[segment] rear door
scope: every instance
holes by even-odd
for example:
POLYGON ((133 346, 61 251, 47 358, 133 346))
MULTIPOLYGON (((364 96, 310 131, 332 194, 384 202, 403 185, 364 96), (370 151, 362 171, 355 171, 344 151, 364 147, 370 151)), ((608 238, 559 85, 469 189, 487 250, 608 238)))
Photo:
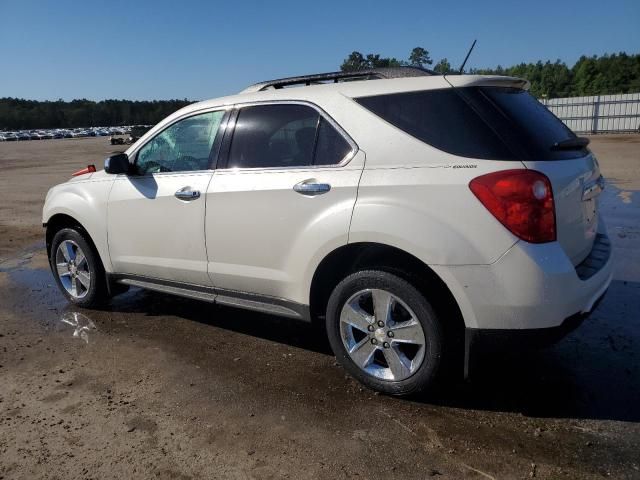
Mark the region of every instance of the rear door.
POLYGON ((206 230, 210 277, 220 295, 229 290, 279 297, 302 302, 309 299, 293 298, 300 287, 299 276, 308 269, 320 252, 327 252, 347 242, 350 221, 365 157, 344 132, 327 116, 312 105, 288 102, 245 106, 239 109, 232 135, 226 136, 222 149, 227 158, 226 164, 216 170, 206 197, 207 220, 206 230))

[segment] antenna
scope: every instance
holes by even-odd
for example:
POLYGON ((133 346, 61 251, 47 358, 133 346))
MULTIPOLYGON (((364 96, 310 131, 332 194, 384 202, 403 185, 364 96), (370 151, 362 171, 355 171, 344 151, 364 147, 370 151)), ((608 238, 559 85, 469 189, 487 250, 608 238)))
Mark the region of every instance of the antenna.
POLYGON ((464 67, 470 55, 476 44, 477 40, 475 38, 459 70, 459 74, 462 74, 463 72, 464 67))

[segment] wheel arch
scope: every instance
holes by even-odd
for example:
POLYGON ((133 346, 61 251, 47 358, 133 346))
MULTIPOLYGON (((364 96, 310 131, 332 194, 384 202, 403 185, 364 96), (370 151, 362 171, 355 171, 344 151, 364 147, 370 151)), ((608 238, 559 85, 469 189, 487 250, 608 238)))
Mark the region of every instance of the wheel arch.
POLYGON ((442 278, 428 265, 413 255, 401 249, 384 244, 368 242, 360 242, 344 245, 334 250, 324 257, 317 267, 312 278, 309 294, 309 305, 312 319, 324 318, 329 297, 335 286, 348 275, 358 270, 371 269, 383 270, 396 275, 414 285, 428 300, 440 318, 448 319, 443 324, 447 338, 456 343, 463 342, 465 325, 464 318, 458 302, 452 291, 442 278))
MULTIPOLYGON (((91 243, 98 255, 106 272, 112 271, 107 241, 107 200, 113 181, 72 181, 55 186, 48 193, 43 207, 42 220, 44 226, 51 232, 63 225, 77 226, 85 231, 91 243)), ((49 241, 54 237, 46 235, 49 241)))
POLYGON ((56 213, 50 217, 44 225, 46 229, 45 235, 47 258, 50 258, 52 242, 57 232, 65 228, 74 228, 79 230, 84 233, 85 238, 91 247, 97 254, 104 266, 105 262, 90 233, 86 227, 79 221, 71 215, 64 213, 56 213))

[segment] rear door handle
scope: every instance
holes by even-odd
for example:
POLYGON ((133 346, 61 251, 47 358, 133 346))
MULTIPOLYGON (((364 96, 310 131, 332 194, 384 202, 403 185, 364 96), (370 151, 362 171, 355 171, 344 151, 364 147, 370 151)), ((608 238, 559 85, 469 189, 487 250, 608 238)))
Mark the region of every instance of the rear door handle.
POLYGON ((294 185, 293 190, 301 194, 311 196, 320 195, 329 192, 331 188, 330 184, 324 183, 318 183, 309 180, 305 180, 298 183, 294 185))
POLYGON ((187 201, 191 201, 200 198, 200 191, 196 190, 192 190, 190 186, 186 186, 175 192, 175 197, 181 200, 187 201))

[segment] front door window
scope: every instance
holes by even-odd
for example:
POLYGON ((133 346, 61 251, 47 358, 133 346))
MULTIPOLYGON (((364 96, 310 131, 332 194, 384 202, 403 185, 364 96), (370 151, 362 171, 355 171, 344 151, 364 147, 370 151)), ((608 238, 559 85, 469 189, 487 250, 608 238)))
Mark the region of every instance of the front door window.
POLYGON ((224 111, 215 111, 188 117, 173 124, 158 134, 139 150, 136 161, 136 167, 138 175, 144 175, 161 172, 177 172, 206 170, 210 168, 210 155, 216 136, 220 134, 219 127, 225 113, 224 111))

